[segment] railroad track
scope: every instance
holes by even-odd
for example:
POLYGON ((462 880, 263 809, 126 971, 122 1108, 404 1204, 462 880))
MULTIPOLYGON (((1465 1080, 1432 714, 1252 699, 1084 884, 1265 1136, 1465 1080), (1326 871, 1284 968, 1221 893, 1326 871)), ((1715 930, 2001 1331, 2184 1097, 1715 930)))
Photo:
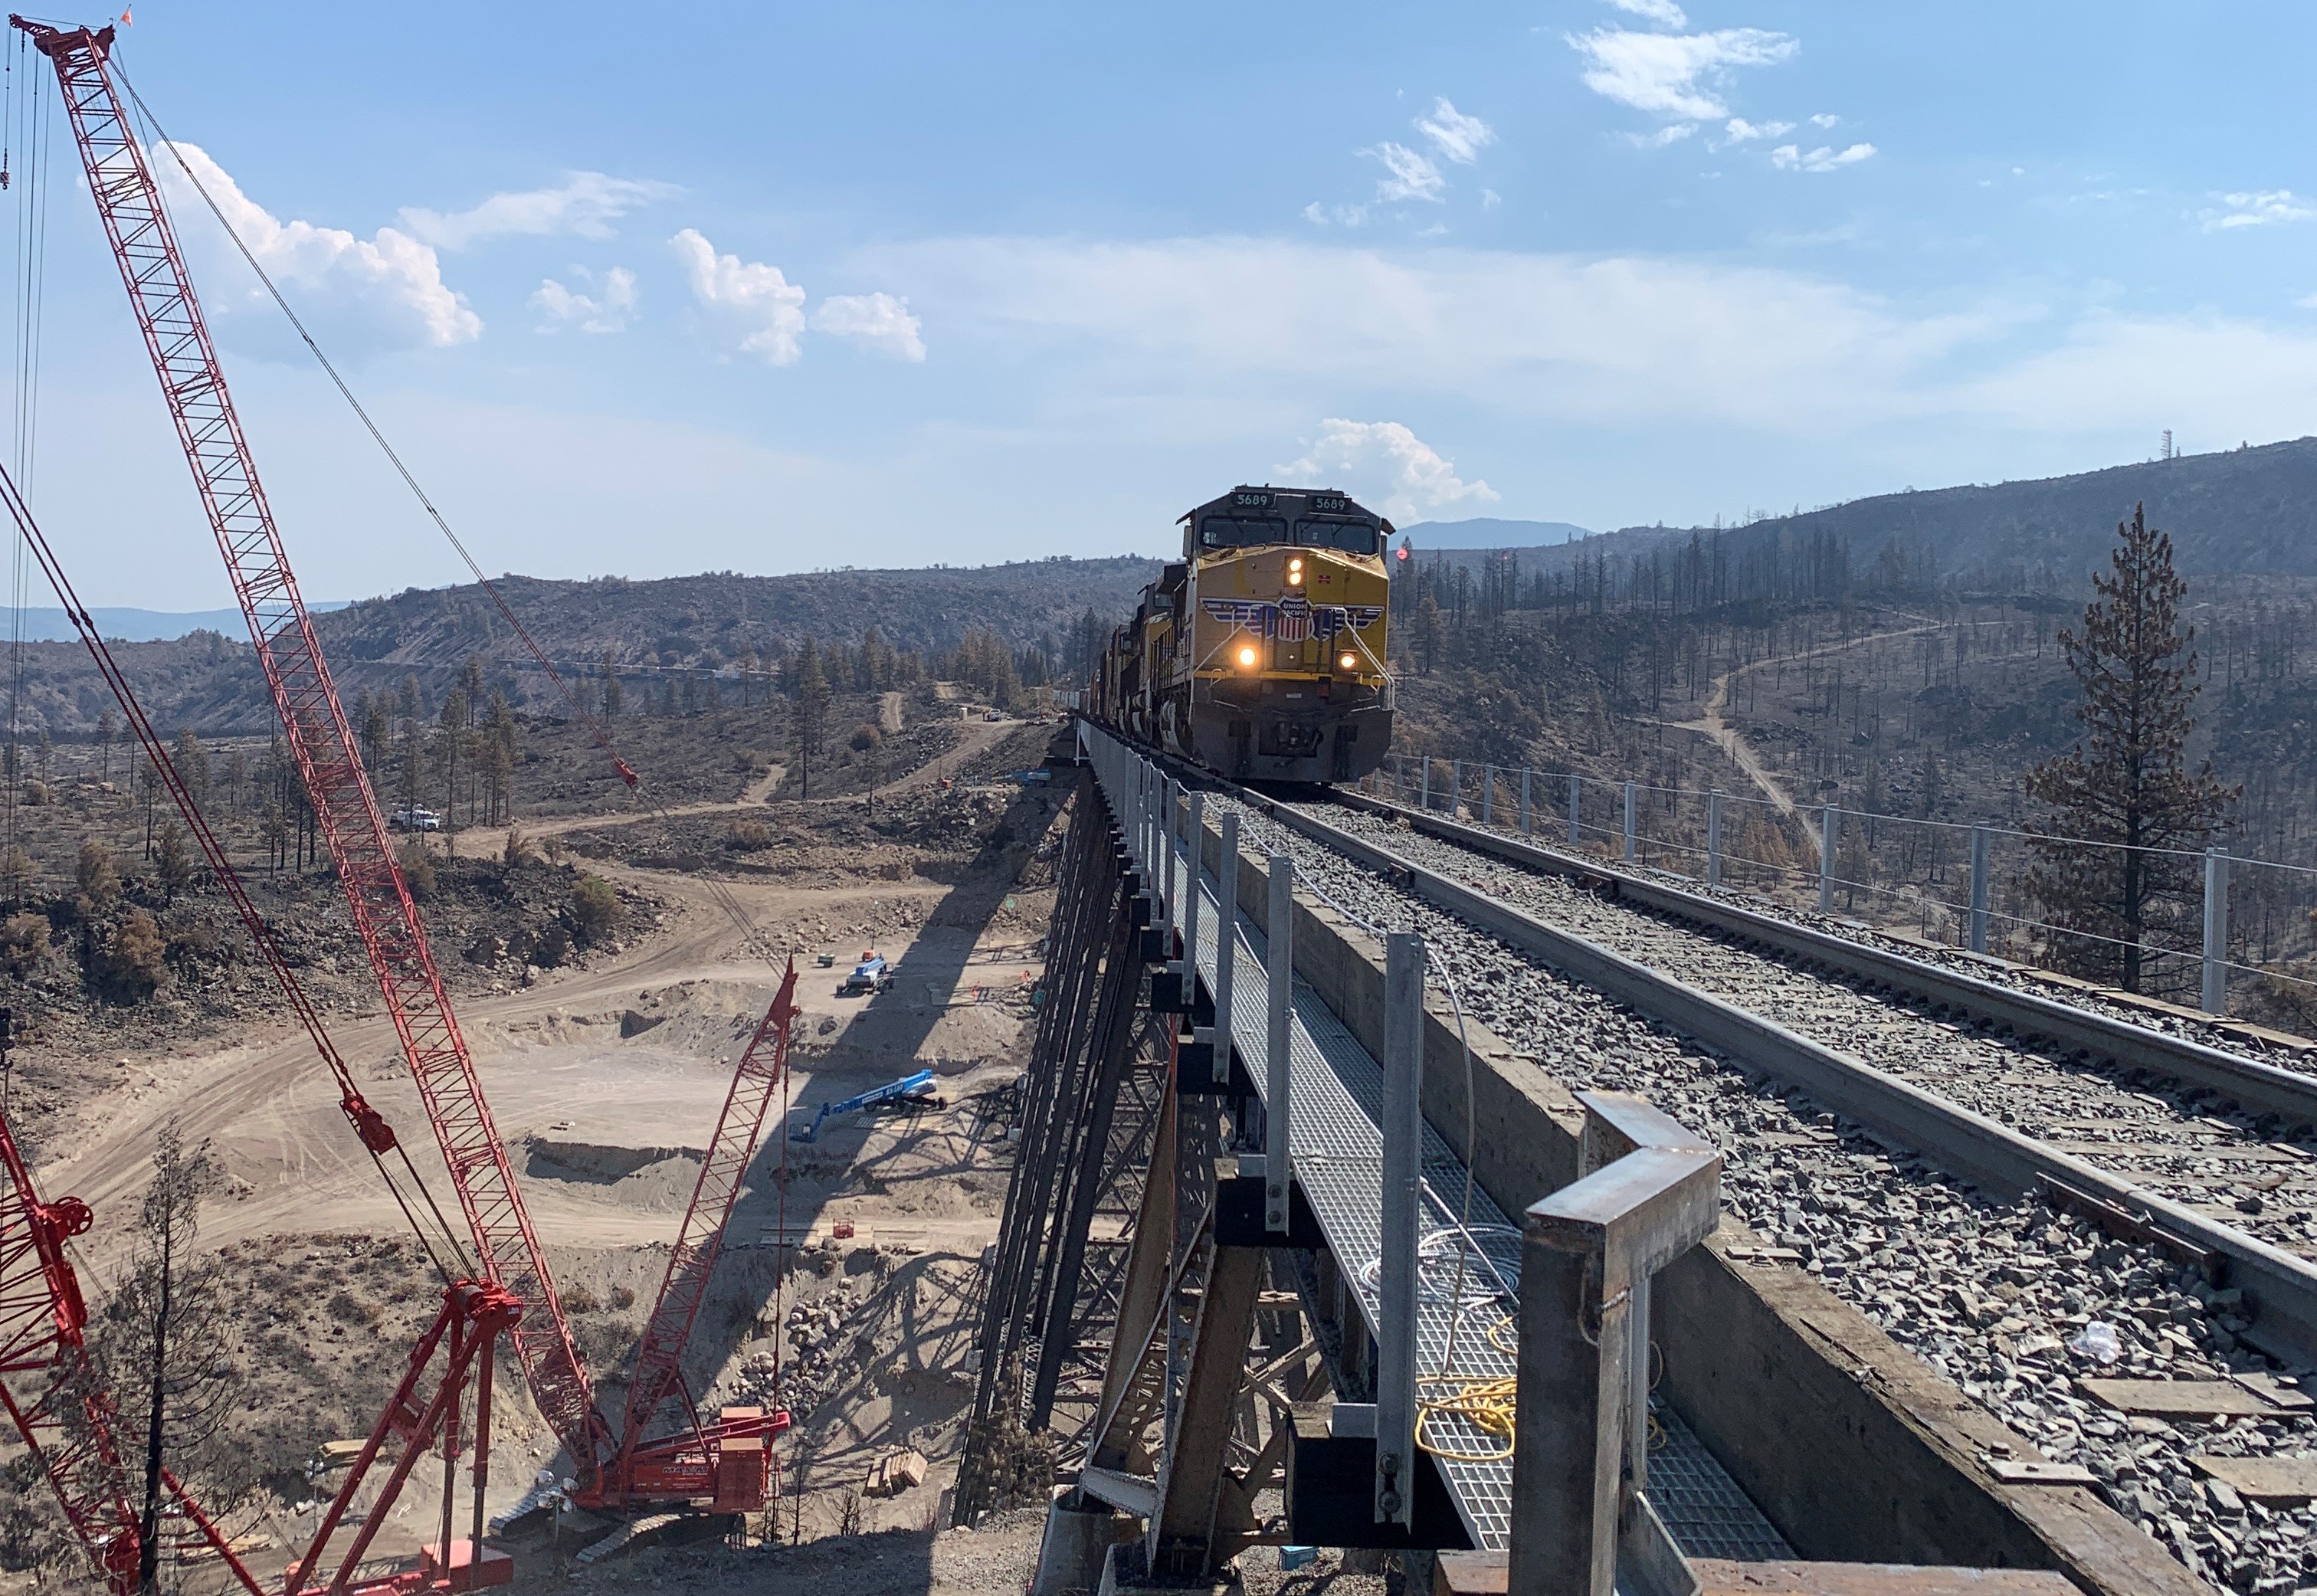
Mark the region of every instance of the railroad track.
POLYGON ((1463 1000, 1568 1087, 1638 1090, 1726 1150, 1725 1200, 1786 1260, 1809 1270, 2057 1461, 2085 1463, 2116 1502, 2196 1569, 2223 1583, 2303 1573, 2304 1512, 2256 1515, 2207 1487, 2188 1463, 2192 1454, 2289 1455, 2317 1444, 2317 1422, 2295 1412, 2235 1420, 2194 1434, 2114 1412, 2078 1391, 2080 1375, 2221 1379, 2317 1363, 2317 1244, 2309 1228, 2317 1173, 2300 1141, 2317 1120, 2317 1080, 1704 899, 1645 883, 1489 833, 1370 804, 1289 803, 1235 792, 1250 814, 1248 841, 1293 853, 1308 879, 1372 920, 1419 928, 1461 973, 1463 1000), (2104 1367, 2066 1345, 2091 1320, 2116 1326, 2125 1356, 2104 1367), (2257 1214, 2214 1200, 2260 1189, 2257 1214))

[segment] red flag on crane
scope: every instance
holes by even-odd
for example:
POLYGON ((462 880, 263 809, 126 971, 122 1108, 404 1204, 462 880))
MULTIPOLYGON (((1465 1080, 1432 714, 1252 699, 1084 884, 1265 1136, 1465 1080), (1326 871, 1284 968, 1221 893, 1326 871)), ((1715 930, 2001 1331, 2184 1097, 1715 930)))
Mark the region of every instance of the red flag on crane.
POLYGON ((126 27, 133 25, 130 12, 132 8, 125 8, 119 20, 121 26, 126 27))

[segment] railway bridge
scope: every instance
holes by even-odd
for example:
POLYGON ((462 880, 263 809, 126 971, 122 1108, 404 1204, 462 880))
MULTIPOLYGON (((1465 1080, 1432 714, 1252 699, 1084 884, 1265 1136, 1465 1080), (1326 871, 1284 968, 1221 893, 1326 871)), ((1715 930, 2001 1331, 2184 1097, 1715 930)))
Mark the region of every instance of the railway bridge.
POLYGON ((1297 1567, 1321 1547, 1436 1592, 2283 1592, 2305 1583, 2317 1434, 2301 1378, 2317 1357, 2317 1083, 2295 1053, 2049 987, 1997 962, 1905 946, 1707 884, 1602 862, 1509 823, 1380 790, 1280 798, 1220 784, 1080 723, 1070 825, 1001 1237, 988 1259, 974 1411, 954 1501, 958 1523, 1028 1497, 1049 1500, 1036 1592, 1226 1588, 1235 1571, 1297 1567))

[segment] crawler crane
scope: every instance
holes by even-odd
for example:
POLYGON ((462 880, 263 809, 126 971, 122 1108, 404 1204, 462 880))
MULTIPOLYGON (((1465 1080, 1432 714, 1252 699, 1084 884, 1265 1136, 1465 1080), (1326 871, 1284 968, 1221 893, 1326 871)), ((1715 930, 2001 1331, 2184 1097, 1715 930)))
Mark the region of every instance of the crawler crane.
POLYGON ((738 1188, 785 1069, 793 1013, 793 969, 743 1055, 646 1335, 624 1425, 616 1434, 598 1408, 497 1132, 286 556, 157 186, 115 81, 112 28, 68 30, 11 16, 54 67, 91 190, 304 787, 439 1144, 485 1278, 518 1305, 510 1335, 538 1407, 572 1459, 581 1505, 613 1509, 688 1502, 721 1512, 762 1508, 771 1477, 769 1441, 787 1425, 786 1413, 733 1408, 703 1423, 680 1378, 680 1361, 738 1188), (647 1433, 664 1403, 681 1394, 690 1426, 656 1438, 647 1433))

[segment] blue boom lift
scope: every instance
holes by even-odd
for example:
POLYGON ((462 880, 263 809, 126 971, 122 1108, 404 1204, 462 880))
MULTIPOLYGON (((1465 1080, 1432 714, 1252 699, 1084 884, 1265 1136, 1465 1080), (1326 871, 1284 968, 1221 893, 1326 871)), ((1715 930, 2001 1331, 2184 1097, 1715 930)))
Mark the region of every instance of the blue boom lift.
POLYGON ((820 1105, 812 1122, 801 1130, 790 1132, 791 1141, 810 1143, 816 1142, 819 1127, 829 1118, 890 1102, 932 1095, 934 1071, 926 1069, 838 1102, 820 1105))

